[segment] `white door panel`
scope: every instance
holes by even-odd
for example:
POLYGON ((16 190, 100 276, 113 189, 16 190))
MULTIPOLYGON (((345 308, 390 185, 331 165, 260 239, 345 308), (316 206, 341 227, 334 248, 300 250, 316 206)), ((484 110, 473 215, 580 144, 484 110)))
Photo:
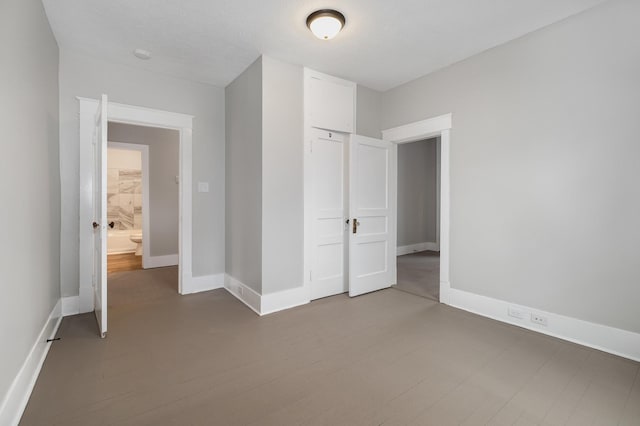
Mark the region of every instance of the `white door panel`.
POLYGON ((395 261, 396 243, 395 207, 396 201, 396 144, 381 140, 352 134, 349 141, 350 209, 351 222, 349 232, 349 295, 354 296, 388 287, 396 283, 396 265, 395 261))
POLYGON ((314 100, 310 105, 309 118, 310 122, 310 126, 323 129, 329 129, 341 132, 350 133, 354 131, 354 86, 351 84, 341 84, 338 82, 324 80, 312 77, 309 81, 310 98, 314 100))
POLYGON ((313 237, 311 279, 311 300, 346 292, 347 288, 345 272, 345 222, 346 218, 345 199, 345 138, 342 134, 314 129, 311 144, 312 190, 312 233, 313 237))
POLYGON ((107 199, 107 107, 108 103, 106 95, 102 95, 96 114, 94 140, 94 158, 95 162, 93 179, 94 243, 93 270, 94 308, 101 337, 105 337, 107 330, 107 199))

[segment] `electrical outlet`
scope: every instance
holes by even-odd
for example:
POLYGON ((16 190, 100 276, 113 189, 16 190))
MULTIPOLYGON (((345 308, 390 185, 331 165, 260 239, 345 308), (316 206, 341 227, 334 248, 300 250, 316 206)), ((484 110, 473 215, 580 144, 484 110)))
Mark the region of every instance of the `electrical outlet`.
POLYGON ((525 317, 525 312, 514 307, 509 307, 508 310, 508 315, 511 317, 519 319, 524 319, 525 317))
POLYGON ((531 322, 537 324, 541 325, 546 326, 548 325, 548 321, 547 318, 538 314, 532 313, 530 318, 531 322))

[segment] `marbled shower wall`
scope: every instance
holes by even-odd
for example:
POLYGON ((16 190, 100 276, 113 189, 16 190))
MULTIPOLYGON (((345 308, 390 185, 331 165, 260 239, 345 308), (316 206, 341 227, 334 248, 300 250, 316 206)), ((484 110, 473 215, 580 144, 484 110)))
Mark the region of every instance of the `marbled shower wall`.
POLYGON ((115 222, 114 230, 142 229, 142 170, 118 168, 108 168, 107 201, 107 218, 109 223, 115 222))

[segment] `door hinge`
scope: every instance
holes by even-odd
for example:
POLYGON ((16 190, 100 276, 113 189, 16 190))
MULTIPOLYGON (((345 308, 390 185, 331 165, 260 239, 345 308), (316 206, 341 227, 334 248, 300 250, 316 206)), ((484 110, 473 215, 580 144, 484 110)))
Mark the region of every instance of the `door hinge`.
POLYGON ((310 270, 309 273, 309 280, 310 282, 313 281, 312 278, 312 270, 310 270))

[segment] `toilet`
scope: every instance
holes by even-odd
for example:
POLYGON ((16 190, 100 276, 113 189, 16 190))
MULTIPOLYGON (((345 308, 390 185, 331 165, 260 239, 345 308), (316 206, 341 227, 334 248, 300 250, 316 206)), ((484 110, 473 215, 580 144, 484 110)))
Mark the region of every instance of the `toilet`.
POLYGON ((140 256, 142 255, 142 249, 143 251, 142 244, 142 233, 140 232, 138 233, 132 233, 130 236, 130 240, 135 243, 136 243, 135 255, 140 256))

